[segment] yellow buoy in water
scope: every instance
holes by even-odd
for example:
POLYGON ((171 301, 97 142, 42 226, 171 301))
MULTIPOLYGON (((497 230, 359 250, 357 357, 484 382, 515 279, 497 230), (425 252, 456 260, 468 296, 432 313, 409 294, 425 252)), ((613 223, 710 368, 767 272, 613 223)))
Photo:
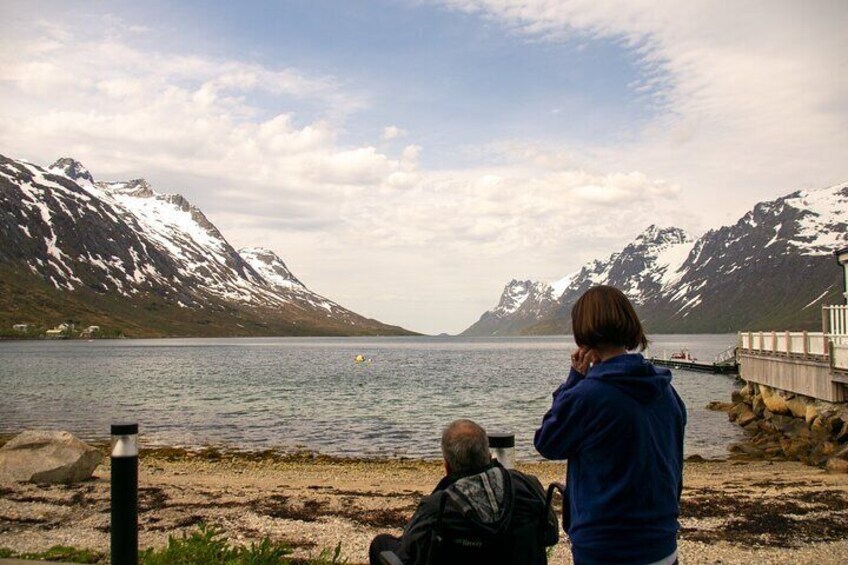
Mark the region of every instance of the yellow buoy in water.
POLYGON ((361 363, 366 361, 364 360, 366 360, 364 356, 365 355, 359 354, 355 357, 354 361, 357 363, 361 363))

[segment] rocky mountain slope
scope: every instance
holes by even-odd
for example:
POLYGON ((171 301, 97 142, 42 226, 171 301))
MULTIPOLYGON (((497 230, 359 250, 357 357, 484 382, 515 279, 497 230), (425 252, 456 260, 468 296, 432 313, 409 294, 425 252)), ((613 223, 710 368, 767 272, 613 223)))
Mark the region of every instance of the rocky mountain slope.
POLYGON ((604 260, 595 260, 557 282, 511 281, 505 288, 498 306, 482 315, 463 335, 473 336, 571 333, 570 310, 577 298, 592 285, 603 284, 619 287, 634 303, 649 331, 659 333, 735 332, 741 330, 820 329, 821 304, 842 303, 842 273, 834 259, 833 250, 848 245, 848 183, 827 188, 799 191, 755 206, 735 224, 710 231, 695 240, 679 228, 650 226, 628 246, 604 260))
POLYGON ((307 289, 272 251, 258 247, 236 251, 202 212, 178 194, 159 194, 143 179, 120 182, 97 182, 79 162, 63 157, 48 169, 0 156, 0 300, 0 325, 25 322, 48 326, 70 318, 119 329, 129 335, 307 335, 404 334, 408 331, 365 318, 307 289))

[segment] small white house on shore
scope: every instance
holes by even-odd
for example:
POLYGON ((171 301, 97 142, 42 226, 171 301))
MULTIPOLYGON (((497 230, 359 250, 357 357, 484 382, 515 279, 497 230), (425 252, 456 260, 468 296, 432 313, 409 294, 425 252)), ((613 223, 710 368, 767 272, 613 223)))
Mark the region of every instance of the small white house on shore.
POLYGON ((23 323, 19 324, 14 324, 12 327, 13 331, 20 332, 25 332, 29 331, 30 327, 29 324, 23 323))
POLYGON ((91 325, 84 329, 81 333, 81 337, 91 337, 96 334, 100 332, 101 330, 100 326, 95 325, 91 325))
POLYGON ((67 338, 69 333, 69 332, 73 330, 73 324, 62 323, 54 328, 50 329, 46 331, 46 337, 56 339, 67 338))

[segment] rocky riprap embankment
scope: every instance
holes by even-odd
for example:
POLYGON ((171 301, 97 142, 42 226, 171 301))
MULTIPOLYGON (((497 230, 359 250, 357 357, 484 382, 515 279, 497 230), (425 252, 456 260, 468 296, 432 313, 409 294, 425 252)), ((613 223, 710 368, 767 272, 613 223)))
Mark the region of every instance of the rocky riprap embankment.
POLYGON ((727 411, 729 419, 745 429, 749 436, 747 441, 731 445, 730 450, 736 457, 754 459, 785 460, 798 460, 808 465, 821 466, 834 473, 848 473, 848 403, 830 403, 748 382, 742 389, 733 393, 731 403, 711 403, 708 408, 727 411))

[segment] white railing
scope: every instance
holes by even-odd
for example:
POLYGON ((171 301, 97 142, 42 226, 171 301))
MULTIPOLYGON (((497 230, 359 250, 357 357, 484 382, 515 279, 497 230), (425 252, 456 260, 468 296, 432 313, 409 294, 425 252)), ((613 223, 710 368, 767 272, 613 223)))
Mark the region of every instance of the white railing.
MULTIPOLYGON (((848 338, 848 305, 840 306, 824 306, 822 315, 823 327, 823 331, 830 336, 842 338, 848 338)), ((842 339, 836 341, 842 341, 842 339)))
POLYGON ((777 355, 790 357, 826 359, 828 355, 828 348, 826 336, 821 332, 739 332, 739 344, 741 351, 758 354, 777 355))

